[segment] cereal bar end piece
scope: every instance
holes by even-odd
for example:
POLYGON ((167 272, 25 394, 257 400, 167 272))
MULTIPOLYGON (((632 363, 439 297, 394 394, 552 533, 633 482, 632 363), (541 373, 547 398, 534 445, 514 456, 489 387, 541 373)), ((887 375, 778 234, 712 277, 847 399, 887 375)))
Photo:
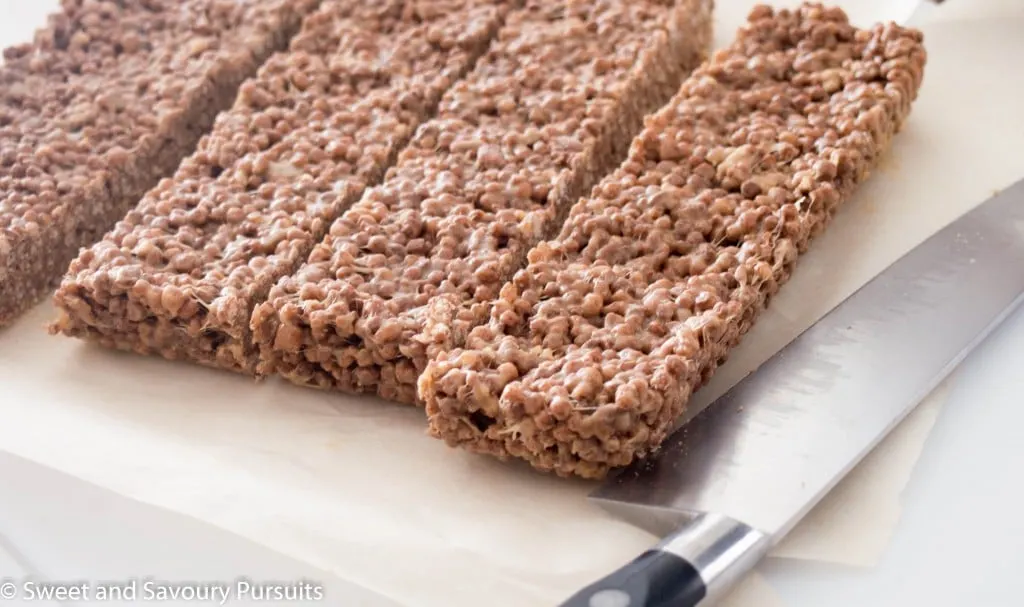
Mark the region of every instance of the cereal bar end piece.
POLYGON ((540 471, 597 479, 656 450, 683 413, 690 395, 710 379, 790 274, 796 262, 878 160, 907 117, 923 78, 926 56, 921 32, 889 23, 858 31, 840 10, 809 3, 794 11, 757 7, 731 47, 719 52, 685 82, 671 103, 649 119, 622 166, 574 206, 559 236, 532 249, 529 265, 505 285, 488 323, 472 330, 461 347, 436 356, 419 379, 419 393, 426 405, 431 433, 451 445, 502 458, 521 458, 540 471))

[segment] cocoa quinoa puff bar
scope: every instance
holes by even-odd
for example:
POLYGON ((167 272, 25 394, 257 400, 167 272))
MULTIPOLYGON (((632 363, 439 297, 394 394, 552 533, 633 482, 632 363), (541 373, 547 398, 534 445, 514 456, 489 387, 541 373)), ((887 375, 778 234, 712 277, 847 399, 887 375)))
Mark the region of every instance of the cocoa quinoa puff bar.
POLYGON ((297 31, 303 15, 312 11, 318 0, 62 0, 62 11, 52 16, 33 42, 6 49, 0 73, 0 326, 6 325, 52 290, 79 249, 96 241, 120 219, 156 181, 172 172, 212 124, 216 113, 230 106, 242 81, 297 31))
POLYGON ((261 350, 261 372, 276 372, 301 385, 370 393, 409 404, 416 399, 416 379, 427 363, 429 343, 421 335, 431 299, 446 293, 482 322, 501 285, 524 263, 527 250, 543 238, 554 234, 572 203, 622 160, 644 117, 669 99, 684 77, 704 57, 710 38, 711 0, 528 0, 525 10, 512 14, 497 40, 472 73, 444 96, 437 118, 422 126, 382 185, 371 190, 330 228, 329 235, 297 273, 281 280, 253 316, 254 337, 261 350))
POLYGON ((496 0, 325 0, 318 11, 307 19, 289 51, 272 56, 255 77, 244 84, 232 109, 219 116, 213 130, 171 178, 163 181, 99 243, 82 253, 73 263, 55 298, 62 315, 51 329, 121 349, 251 373, 256 361, 248 330, 251 311, 280 276, 295 271, 334 219, 370 185, 378 181, 417 127, 435 110, 442 93, 482 55, 508 10, 510 2, 496 0))
MULTIPOLYGON (((502 458, 522 458, 540 470, 595 479, 656 449, 681 414, 691 393, 707 381, 790 273, 797 258, 864 178, 904 121, 921 84, 926 57, 921 33, 889 24, 862 31, 851 27, 842 11, 808 3, 794 12, 757 7, 733 44, 692 75, 669 104, 650 119, 632 145, 627 161, 573 208, 560 234, 529 252, 529 265, 504 286, 487 324, 471 330, 462 347, 437 356, 422 375, 418 390, 427 407, 431 433, 453 445, 502 458)), ((427 325, 428 335, 457 333, 452 323, 427 325)))

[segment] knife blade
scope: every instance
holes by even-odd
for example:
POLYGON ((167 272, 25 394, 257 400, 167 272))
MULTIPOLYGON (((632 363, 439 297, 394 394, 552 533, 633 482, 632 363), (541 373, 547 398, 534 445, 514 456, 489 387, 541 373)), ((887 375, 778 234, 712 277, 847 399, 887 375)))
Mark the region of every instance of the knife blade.
POLYGON ((1024 179, 960 217, 888 267, 671 436, 656 456, 620 471, 590 497, 599 504, 627 520, 665 537, 658 545, 614 573, 577 593, 562 605, 569 607, 692 607, 716 602, 740 579, 995 328, 1024 300, 1024 179))

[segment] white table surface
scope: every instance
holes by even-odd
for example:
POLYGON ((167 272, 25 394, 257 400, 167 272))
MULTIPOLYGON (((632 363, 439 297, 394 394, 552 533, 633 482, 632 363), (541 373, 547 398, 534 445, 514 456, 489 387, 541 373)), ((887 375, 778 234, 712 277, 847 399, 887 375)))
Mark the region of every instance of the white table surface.
POLYGON ((1024 419, 1024 375, 1019 371, 1024 358, 1024 313, 1018 312, 963 364, 951 382, 949 396, 902 498, 903 513, 889 546, 880 563, 867 569, 771 558, 758 568, 789 607, 895 607, 925 605, 939 606, 1014 607, 1024 603, 1024 554, 1019 547, 1024 534, 1024 491, 1019 480, 1024 464, 1024 446, 1019 435, 1024 419))
MULTIPOLYGON (((42 334, 38 327, 52 315, 44 304, 0 339, 0 449, 72 474, 114 493, 197 517, 375 590, 405 605, 544 605, 648 545, 648 537, 590 509, 583 498, 590 487, 546 478, 453 453, 419 435, 417 413, 273 384, 254 388, 241 379, 194 368, 100 352, 42 334), (358 468, 344 463, 354 453, 368 454, 358 468), (382 449, 387 441, 401 441, 402 449, 382 449)), ((1024 55, 1024 4, 1013 0, 952 0, 921 17, 931 58, 922 95, 890 158, 821 240, 765 319, 701 398, 713 397, 891 261, 995 190, 1024 176, 1024 115, 1018 115, 1024 82, 1018 67, 1024 55)), ((876 566, 855 568, 773 557, 757 569, 777 597, 749 598, 742 607, 768 607, 777 598, 790 607, 953 605, 1008 607, 1024 603, 1024 553, 1016 544, 1024 534, 1024 494, 1014 473, 1024 466, 1024 445, 1016 436, 1023 426, 1024 312, 1013 317, 954 374, 941 414, 902 498, 903 513, 887 551, 876 566)), ((72 532, 32 522, 30 510, 0 493, 0 531, 19 540, 19 551, 48 555, 47 571, 86 576, 91 559, 64 548, 41 550, 72 532)), ((196 559, 188 547, 143 541, 137 528, 102 527, 108 541, 91 540, 96 563, 124 560, 123 550, 168 552, 183 561, 196 559)), ((54 1, 0 0, 0 43, 26 38, 54 1)), ((850 0, 840 2, 857 23, 907 17, 916 1, 850 0)), ((61 505, 40 486, 37 497, 82 531, 108 509, 93 511, 74 498, 61 505)), ((752 2, 718 0, 719 42, 724 42, 752 2)), ((238 565, 248 572, 299 571, 293 562, 267 557, 238 565)), ((359 589, 342 589, 331 604, 366 604, 359 589)), ((0 578, 10 575, 0 552, 0 578)), ((157 526, 175 528, 162 518, 157 526)))

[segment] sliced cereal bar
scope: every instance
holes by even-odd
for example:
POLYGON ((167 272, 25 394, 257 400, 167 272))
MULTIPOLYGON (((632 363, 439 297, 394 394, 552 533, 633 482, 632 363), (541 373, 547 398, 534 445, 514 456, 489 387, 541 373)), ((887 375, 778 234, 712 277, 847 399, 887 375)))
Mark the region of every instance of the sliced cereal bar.
POLYGON ((261 350, 263 373, 276 372, 301 385, 368 393, 407 403, 416 401, 416 382, 434 348, 443 348, 452 335, 421 334, 428 318, 458 309, 465 313, 450 319, 452 334, 486 320, 489 306, 535 244, 556 232, 571 205, 624 158, 630 141, 641 128, 643 117, 669 100, 687 73, 704 58, 711 32, 711 0, 528 0, 525 9, 512 14, 497 40, 472 73, 444 96, 437 117, 422 127, 381 186, 372 189, 333 225, 326 240, 314 249, 305 267, 279 282, 253 316, 254 337, 261 350))
MULTIPOLYGON (((851 26, 842 11, 808 3, 795 11, 756 8, 734 43, 689 77, 671 103, 651 118, 632 145, 627 161, 573 208, 560 234, 529 252, 529 265, 504 286, 487 324, 473 329, 460 346, 433 359, 419 381, 419 394, 425 402, 432 434, 453 445, 503 458, 522 458, 540 470, 596 478, 655 449, 682 413, 691 393, 707 381, 791 273, 795 261, 864 178, 905 120, 922 81, 926 57, 921 32, 889 24, 862 31, 851 26)), ((427 334, 453 335, 457 327, 444 323, 427 326, 427 334)))
POLYGON ((233 108, 219 116, 213 130, 171 178, 161 182, 105 238, 75 259, 55 299, 61 315, 51 330, 116 348, 250 373, 255 370, 256 355, 248 332, 251 311, 280 277, 294 271, 324 235, 330 223, 371 185, 379 181, 418 126, 434 112, 444 90, 471 68, 493 38, 514 0, 324 0, 320 10, 308 18, 288 51, 274 56, 242 88, 233 108))
POLYGON ((0 326, 8 324, 52 290, 80 248, 94 243, 135 205, 144 192, 173 171, 212 124, 217 113, 231 105, 239 86, 270 54, 285 47, 305 16, 316 7, 320 0, 62 0, 62 11, 53 16, 32 42, 6 49, 0 73, 0 326))

